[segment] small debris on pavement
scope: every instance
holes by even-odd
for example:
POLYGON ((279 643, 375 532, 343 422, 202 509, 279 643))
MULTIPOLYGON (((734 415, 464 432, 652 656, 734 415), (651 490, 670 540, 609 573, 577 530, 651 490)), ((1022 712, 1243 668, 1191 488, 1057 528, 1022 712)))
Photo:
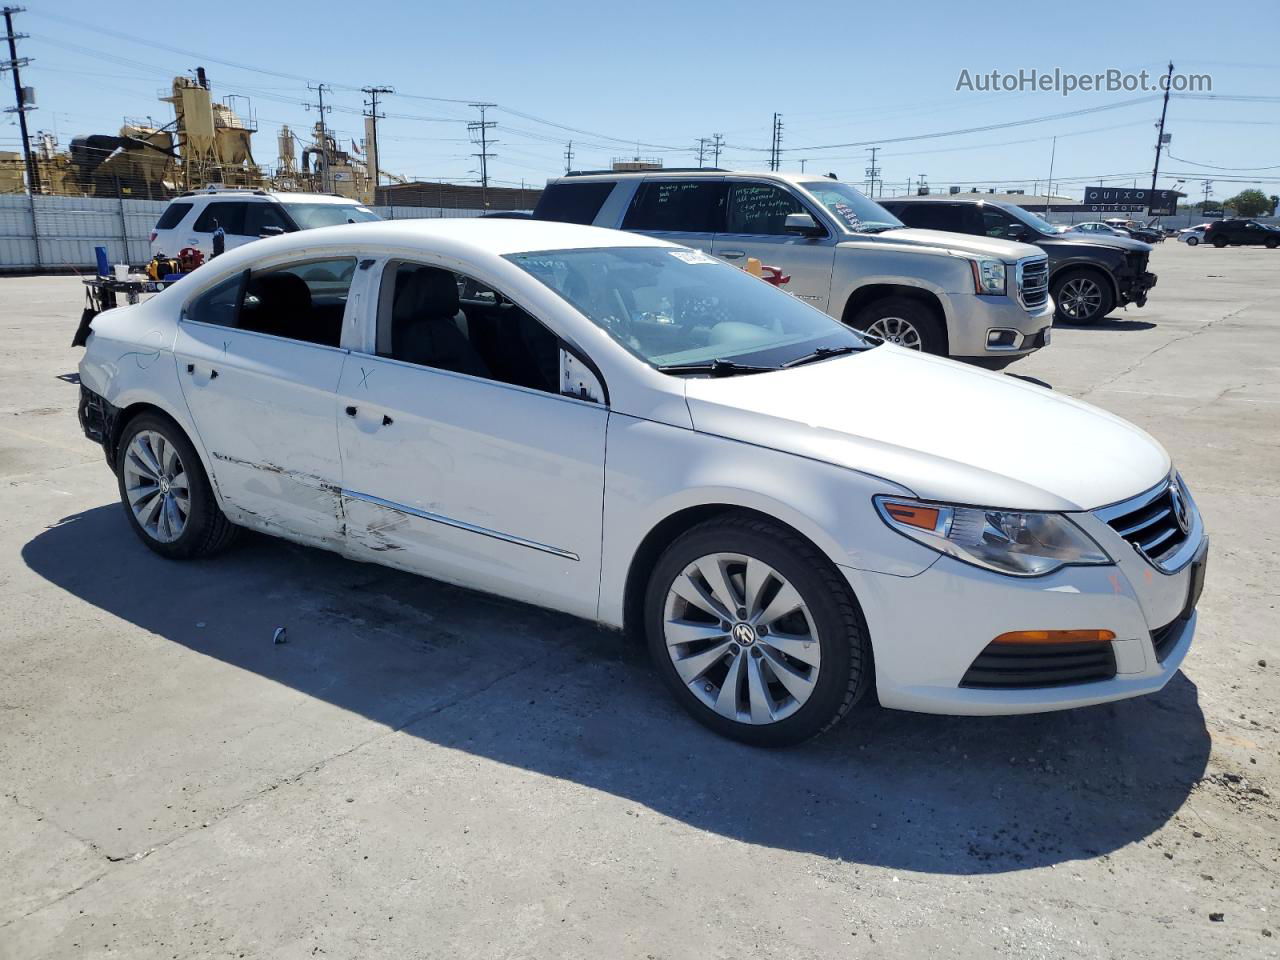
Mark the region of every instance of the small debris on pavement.
POLYGON ((287 642, 287 635, 285 627, 281 626, 276 628, 273 634, 273 644, 282 644, 287 642))

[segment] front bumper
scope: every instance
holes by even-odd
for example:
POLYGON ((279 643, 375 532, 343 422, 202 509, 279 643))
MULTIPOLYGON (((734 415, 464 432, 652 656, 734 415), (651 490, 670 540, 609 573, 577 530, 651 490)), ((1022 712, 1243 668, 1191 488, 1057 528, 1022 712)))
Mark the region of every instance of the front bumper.
POLYGON ((950 356, 956 359, 995 358, 1025 356, 1047 345, 1055 307, 1051 296, 1042 305, 1028 310, 1014 297, 995 297, 972 294, 952 294, 949 299, 947 330, 950 356))
MULTIPOLYGON (((1129 698, 1161 690, 1177 671, 1189 649, 1197 622, 1195 610, 1187 605, 1194 572, 1203 564, 1189 564, 1174 574, 1135 572, 1128 558, 1113 566, 1067 567, 1041 578, 1018 578, 999 575, 944 556, 922 573, 911 578, 841 568, 863 609, 873 646, 879 699, 885 707, 931 713, 971 715, 1017 714, 1067 709, 1129 698), (1116 670, 1109 679, 1058 685, 991 689, 966 685, 966 674, 995 637, 1007 631, 1034 630, 1109 629, 1118 638, 1110 644, 1116 670)), ((1207 538, 1202 538, 1198 556, 1202 560, 1207 550, 1207 538)))
POLYGON ((1117 277, 1118 305, 1122 306, 1132 303, 1139 307, 1144 306, 1147 301, 1149 291, 1156 285, 1158 278, 1155 274, 1145 270, 1137 274, 1117 277))

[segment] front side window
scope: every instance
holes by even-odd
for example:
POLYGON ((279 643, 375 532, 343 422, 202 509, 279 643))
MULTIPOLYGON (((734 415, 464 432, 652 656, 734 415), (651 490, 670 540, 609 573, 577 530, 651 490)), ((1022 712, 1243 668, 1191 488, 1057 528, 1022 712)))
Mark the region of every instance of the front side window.
POLYGON ((363 205, 336 203, 306 203, 290 202, 285 205, 286 211, 301 230, 358 222, 377 221, 381 219, 371 210, 363 205))
POLYGON ((623 229, 670 232, 713 233, 721 229, 723 225, 725 185, 721 180, 697 179, 686 181, 646 181, 641 184, 624 220, 623 229))
POLYGON ((487 284, 443 268, 412 262, 392 262, 385 267, 379 301, 376 354, 413 364, 553 393, 559 391, 560 339, 526 311, 487 284))
POLYGON ((771 184, 737 183, 732 185, 726 230, 728 234, 768 235, 779 236, 786 235, 785 222, 787 214, 806 212, 799 200, 788 190, 771 184))
POLYGON ((228 235, 243 235, 247 203, 239 201, 219 201, 208 204, 197 219, 193 228, 196 232, 212 233, 220 226, 228 235))
POLYGON ((269 227, 282 232, 288 232, 293 228, 286 220, 277 204, 270 202, 248 204, 245 223, 245 235, 259 237, 267 233, 269 227))
POLYGON ((310 343, 334 347, 339 346, 347 296, 356 265, 353 257, 308 262, 238 275, 217 285, 197 298, 185 312, 188 319, 310 343))
POLYGON ((1015 230, 1015 221, 1001 210, 989 208, 982 209, 983 231, 986 236, 994 238, 1009 239, 1020 238, 1026 234, 1021 224, 1017 224, 1015 230))
POLYGON ((633 355, 658 368, 722 360, 776 366, 822 348, 860 348, 867 344, 857 333, 813 307, 742 271, 694 249, 666 248, 605 248, 513 254, 506 258, 535 277, 602 329, 633 355))

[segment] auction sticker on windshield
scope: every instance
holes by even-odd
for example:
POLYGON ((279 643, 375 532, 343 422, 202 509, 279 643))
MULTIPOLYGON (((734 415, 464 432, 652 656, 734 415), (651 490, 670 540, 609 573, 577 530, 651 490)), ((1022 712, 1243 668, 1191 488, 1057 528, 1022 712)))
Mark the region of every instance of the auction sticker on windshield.
POLYGON ((682 249, 669 251, 670 255, 688 264, 713 263, 717 263, 716 259, 708 255, 701 251, 689 249, 682 249))

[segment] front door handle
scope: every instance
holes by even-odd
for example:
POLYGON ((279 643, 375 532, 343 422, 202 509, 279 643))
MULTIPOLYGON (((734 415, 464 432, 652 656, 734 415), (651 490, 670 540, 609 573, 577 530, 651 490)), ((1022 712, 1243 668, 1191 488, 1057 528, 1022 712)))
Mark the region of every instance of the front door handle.
POLYGON ((737 259, 745 256, 745 251, 737 250, 726 250, 721 252, 717 255, 725 259, 737 259))
POLYGON ((389 426, 393 424, 393 419, 388 415, 383 414, 382 423, 383 426, 389 426))
POLYGON ((350 417, 355 417, 358 411, 356 406, 346 406, 345 411, 346 415, 350 417))
MULTIPOLYGON (((194 375, 195 371, 195 364, 189 362, 186 367, 188 374, 194 375)), ((218 373, 216 369, 210 369, 210 379, 214 379, 218 377, 218 373)))

